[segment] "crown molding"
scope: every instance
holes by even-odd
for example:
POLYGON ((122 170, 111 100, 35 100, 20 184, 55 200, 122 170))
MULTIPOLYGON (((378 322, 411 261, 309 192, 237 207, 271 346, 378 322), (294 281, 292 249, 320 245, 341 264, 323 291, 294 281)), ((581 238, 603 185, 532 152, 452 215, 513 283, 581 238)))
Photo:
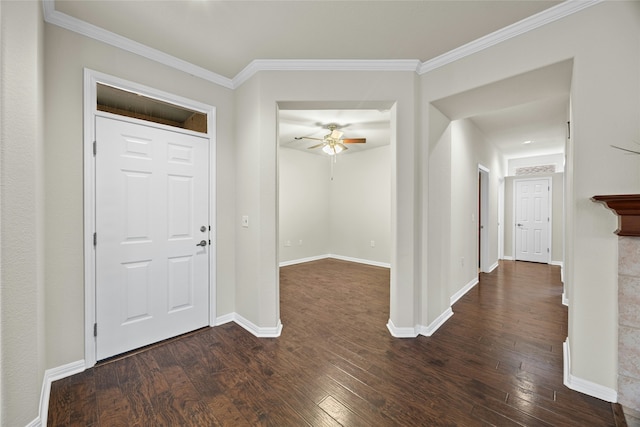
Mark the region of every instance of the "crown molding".
POLYGON ((225 77, 203 68, 122 36, 55 10, 55 0, 42 0, 43 4, 44 18, 46 22, 66 29, 107 44, 141 56, 154 61, 230 89, 234 89, 231 79, 225 77))
POLYGON ((400 60, 254 60, 232 79, 223 76, 150 47, 55 10, 55 0, 42 0, 45 22, 52 24, 130 52, 230 89, 236 89, 258 72, 263 71, 412 71, 421 75, 520 35, 565 17, 599 3, 605 0, 566 0, 559 4, 518 22, 480 38, 423 63, 416 59, 400 60))
POLYGON ((557 5, 482 37, 423 63, 422 64, 418 73, 423 74, 434 70, 448 64, 481 51, 495 45, 558 20, 601 2, 605 0, 567 0, 557 5))
POLYGON ((234 87, 238 87, 248 80, 251 76, 260 71, 406 71, 417 72, 420 68, 421 62, 418 60, 337 60, 307 59, 309 60, 254 60, 238 74, 234 77, 233 82, 234 87))

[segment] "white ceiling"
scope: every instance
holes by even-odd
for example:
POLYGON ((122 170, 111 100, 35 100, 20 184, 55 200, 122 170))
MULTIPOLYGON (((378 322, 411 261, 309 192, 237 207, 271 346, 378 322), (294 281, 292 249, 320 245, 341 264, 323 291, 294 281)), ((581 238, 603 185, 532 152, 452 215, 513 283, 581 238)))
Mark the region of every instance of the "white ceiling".
POLYGON ((487 139, 497 146, 507 158, 514 158, 539 155, 562 153, 567 135, 567 121, 573 64, 570 59, 503 80, 437 101, 432 104, 452 120, 469 118, 478 126, 487 139), (525 141, 533 142, 525 145, 525 141))
MULTIPOLYGON (((278 60, 341 59, 352 60, 397 60, 404 59, 428 61, 561 3, 557 1, 533 0, 503 1, 476 0, 348 1, 301 0, 297 1, 258 1, 156 0, 138 1, 104 0, 79 1, 55 0, 55 11, 124 37, 226 77, 233 78, 255 59, 278 60)), ((510 158, 528 155, 520 150, 536 150, 527 153, 561 152, 563 147, 571 67, 566 81, 566 69, 552 69, 524 80, 511 82, 510 91, 499 84, 439 101, 437 106, 451 118, 471 118, 490 139, 510 158), (531 138, 536 142, 525 147, 520 142, 531 138), (470 105, 477 107, 471 112, 470 105)), ((345 138, 367 137, 367 147, 377 146, 384 137, 388 143, 388 115, 378 111, 386 108, 350 108, 327 105, 320 107, 281 106, 280 143, 298 148, 301 144, 292 145, 294 136, 321 136, 327 133, 321 126, 333 122, 350 125, 343 129, 345 138)))
POLYGON ((430 0, 352 1, 301 0, 297 1, 263 1, 152 0, 142 1, 102 0, 82 1, 55 0, 55 10, 230 78, 236 75, 254 59, 384 59, 408 59, 426 61, 535 14, 560 3, 559 1, 527 0, 510 1, 460 0, 434 1, 430 0))

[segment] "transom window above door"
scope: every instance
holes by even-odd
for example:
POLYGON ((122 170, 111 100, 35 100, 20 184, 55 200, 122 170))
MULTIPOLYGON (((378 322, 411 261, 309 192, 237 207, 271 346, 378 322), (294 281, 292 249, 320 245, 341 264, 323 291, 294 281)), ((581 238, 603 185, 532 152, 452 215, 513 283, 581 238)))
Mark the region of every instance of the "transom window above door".
POLYGON ((148 121, 207 134, 207 114, 189 109, 181 106, 165 102, 133 92, 128 91, 104 84, 97 83, 97 110, 148 121))

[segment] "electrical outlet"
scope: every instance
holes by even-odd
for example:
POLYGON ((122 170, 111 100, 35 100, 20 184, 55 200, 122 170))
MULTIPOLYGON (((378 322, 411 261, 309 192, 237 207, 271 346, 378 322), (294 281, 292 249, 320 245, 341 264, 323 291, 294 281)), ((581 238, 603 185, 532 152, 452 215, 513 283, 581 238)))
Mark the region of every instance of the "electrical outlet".
POLYGON ((248 215, 244 215, 243 217, 242 215, 242 227, 247 228, 249 227, 249 219, 248 215))
POLYGON ((370 242, 370 247, 373 247, 371 248, 375 247, 375 242, 376 241, 372 240, 370 242))
POLYGON ((284 245, 286 247, 290 247, 291 245, 291 241, 289 240, 287 240, 284 245))
POLYGON ((302 246, 303 242, 303 241, 301 238, 298 243, 299 246, 302 246))

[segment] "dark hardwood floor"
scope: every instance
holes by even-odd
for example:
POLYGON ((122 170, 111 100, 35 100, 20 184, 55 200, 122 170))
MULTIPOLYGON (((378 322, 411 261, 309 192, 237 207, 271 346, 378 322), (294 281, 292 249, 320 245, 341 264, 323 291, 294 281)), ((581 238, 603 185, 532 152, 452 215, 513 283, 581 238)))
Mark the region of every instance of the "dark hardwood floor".
POLYGON ((562 305, 559 267, 507 261, 491 274, 482 274, 479 284, 453 306, 454 314, 431 338, 399 339, 391 337, 386 327, 389 315, 389 269, 329 259, 282 268, 280 281, 282 336, 276 339, 258 339, 233 323, 201 330, 100 364, 79 374, 52 383, 48 422, 49 426, 217 426, 307 426, 456 426, 616 426, 611 404, 573 391, 563 385, 562 344, 567 335, 567 309, 562 305))

